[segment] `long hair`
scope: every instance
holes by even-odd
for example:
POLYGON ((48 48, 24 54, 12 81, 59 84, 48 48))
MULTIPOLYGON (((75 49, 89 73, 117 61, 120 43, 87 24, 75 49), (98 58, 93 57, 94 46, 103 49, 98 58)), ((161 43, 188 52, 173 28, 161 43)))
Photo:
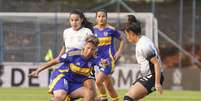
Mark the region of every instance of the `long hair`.
POLYGON ((94 34, 93 25, 92 23, 88 21, 83 12, 79 9, 75 9, 71 11, 70 14, 75 14, 79 15, 80 18, 84 20, 83 21, 81 24, 82 28, 83 27, 89 28, 94 34))

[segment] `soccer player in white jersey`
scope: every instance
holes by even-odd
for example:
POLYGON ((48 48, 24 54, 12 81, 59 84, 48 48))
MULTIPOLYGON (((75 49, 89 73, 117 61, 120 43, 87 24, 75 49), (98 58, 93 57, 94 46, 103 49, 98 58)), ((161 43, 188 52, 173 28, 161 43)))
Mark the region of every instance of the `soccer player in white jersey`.
POLYGON ((140 76, 142 76, 138 78, 129 89, 129 90, 124 97, 124 100, 122 101, 137 101, 152 92, 156 90, 159 94, 162 94, 162 84, 164 79, 163 74, 163 70, 160 64, 160 58, 156 48, 153 42, 147 37, 143 35, 141 35, 141 27, 140 22, 139 22, 136 20, 135 16, 130 15, 128 21, 130 21, 126 24, 125 31, 126 35, 129 42, 136 45, 136 55, 137 63, 139 64, 140 68, 140 76))
MULTIPOLYGON (((60 52, 59 56, 60 56, 69 50, 74 48, 81 49, 82 49, 85 43, 85 38, 90 35, 93 35, 93 27, 92 23, 89 22, 86 18, 81 10, 77 9, 70 11, 69 23, 70 22, 71 27, 64 30, 63 35, 64 43, 65 43, 60 52)), ((90 101, 93 101, 93 97, 95 100, 96 94, 95 81, 93 79, 89 79, 84 82, 84 86, 90 89, 93 93, 89 94, 92 96, 92 100, 90 101)))
POLYGON ((81 11, 77 9, 76 10, 72 10, 70 13, 69 21, 71 26, 70 28, 65 29, 63 33, 64 45, 61 50, 60 55, 62 55, 66 50, 66 52, 70 49, 76 48, 80 49, 83 48, 85 42, 85 38, 90 35, 93 35, 93 27, 92 23, 89 22, 85 17, 82 11, 81 11))

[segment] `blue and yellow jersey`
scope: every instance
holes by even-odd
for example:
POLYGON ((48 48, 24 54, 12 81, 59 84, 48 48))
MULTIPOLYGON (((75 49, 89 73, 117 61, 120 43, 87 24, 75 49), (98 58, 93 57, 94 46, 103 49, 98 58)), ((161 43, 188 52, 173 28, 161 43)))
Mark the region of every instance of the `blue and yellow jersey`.
POLYGON ((82 82, 88 78, 88 75, 89 77, 91 72, 94 68, 94 65, 98 64, 97 63, 97 59, 93 57, 89 58, 87 58, 83 57, 80 53, 82 52, 78 50, 74 50, 76 51, 70 51, 62 55, 59 59, 60 62, 63 62, 63 64, 58 68, 56 70, 64 73, 65 74, 65 78, 69 81, 78 82, 82 82))
POLYGON ((95 36, 97 36, 99 40, 100 43, 98 47, 98 57, 105 58, 111 57, 110 56, 110 52, 114 57, 115 51, 114 42, 114 38, 120 39, 121 34, 120 33, 119 31, 114 28, 110 26, 108 26, 102 30, 98 29, 99 28, 94 27, 94 32, 95 36))

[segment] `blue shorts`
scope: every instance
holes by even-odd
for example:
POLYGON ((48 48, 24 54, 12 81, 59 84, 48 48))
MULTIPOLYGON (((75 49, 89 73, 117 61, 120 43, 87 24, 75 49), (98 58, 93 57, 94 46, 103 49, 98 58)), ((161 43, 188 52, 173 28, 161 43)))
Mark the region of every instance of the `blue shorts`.
POLYGON ((83 84, 81 83, 77 83, 69 81, 65 78, 65 74, 58 71, 54 71, 51 75, 50 80, 49 90, 48 93, 53 94, 54 91, 59 90, 63 90, 68 94, 69 94, 75 90, 83 86, 83 84))
MULTIPOLYGON (((107 58, 107 60, 108 66, 102 66, 98 69, 106 75, 109 75, 113 73, 115 68, 115 61, 110 58, 107 58)), ((101 58, 99 61, 101 62, 101 58)))

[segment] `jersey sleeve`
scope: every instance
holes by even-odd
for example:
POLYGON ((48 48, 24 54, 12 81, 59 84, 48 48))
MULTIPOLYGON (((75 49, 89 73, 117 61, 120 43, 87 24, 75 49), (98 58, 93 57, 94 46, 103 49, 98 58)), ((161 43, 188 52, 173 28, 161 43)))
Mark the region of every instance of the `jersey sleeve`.
POLYGON ((92 31, 88 28, 87 29, 87 35, 93 35, 92 31))
POLYGON ((65 62, 69 61, 70 56, 69 58, 68 53, 65 53, 59 57, 58 60, 61 62, 65 62))
POLYGON ((149 48, 145 48, 138 52, 145 58, 145 59, 149 61, 154 57, 156 56, 156 54, 153 48, 154 47, 147 47, 149 48))
POLYGON ((113 30, 113 36, 117 38, 118 39, 122 38, 121 37, 121 32, 118 30, 113 30))

